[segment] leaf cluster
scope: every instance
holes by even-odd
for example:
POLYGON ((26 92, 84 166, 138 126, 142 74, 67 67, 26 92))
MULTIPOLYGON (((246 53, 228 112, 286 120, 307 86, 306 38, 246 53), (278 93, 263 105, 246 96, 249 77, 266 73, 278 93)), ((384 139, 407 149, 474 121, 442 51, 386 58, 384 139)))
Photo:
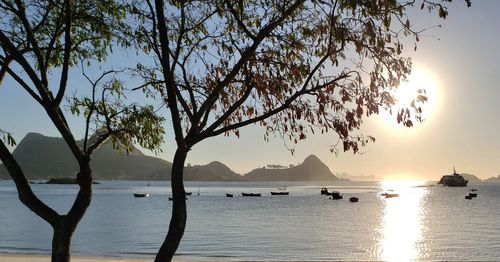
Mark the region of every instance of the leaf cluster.
POLYGON ((70 104, 69 109, 72 114, 79 116, 83 116, 86 122, 86 132, 83 149, 88 155, 106 141, 110 140, 115 149, 127 153, 132 151, 135 143, 149 150, 160 152, 159 147, 163 140, 164 130, 162 126, 164 119, 156 113, 153 106, 147 105, 140 105, 133 103, 127 104, 123 82, 118 79, 116 75, 124 72, 111 70, 104 73, 97 80, 93 81, 84 73, 88 80, 92 89, 92 95, 88 97, 73 96, 68 102, 70 104))
POLYGON ((0 26, 0 30, 7 35, 14 45, 23 52, 32 53, 31 57, 36 66, 43 68, 59 67, 63 65, 66 41, 65 34, 67 27, 65 19, 71 19, 71 33, 72 37, 70 45, 71 54, 69 65, 77 65, 80 61, 88 59, 97 59, 101 61, 108 55, 109 47, 118 29, 124 26, 125 9, 120 4, 113 0, 83 0, 71 1, 70 12, 66 12, 65 0, 31 0, 27 1, 13 0, 1 0, 0 5, 0 15, 2 19, 0 26))
MULTIPOLYGON (((359 147, 375 140, 371 137, 352 135, 361 126, 363 118, 380 112, 382 108, 391 108, 395 104, 394 91, 411 71, 411 59, 403 56, 403 39, 413 38, 415 49, 423 30, 416 30, 407 14, 417 1, 345 0, 299 1, 248 0, 244 1, 219 0, 215 1, 166 1, 160 10, 149 1, 132 6, 130 14, 137 19, 134 28, 136 44, 144 51, 152 53, 157 58, 154 67, 141 66, 147 70, 144 87, 155 82, 154 88, 165 100, 173 116, 174 126, 181 125, 183 131, 176 131, 176 137, 182 136, 191 145, 205 138, 222 134, 239 136, 239 128, 251 124, 258 124, 264 127, 266 140, 273 134, 277 134, 294 143, 307 138, 308 133, 336 132, 344 150, 358 151, 359 147)), ((421 108, 415 103, 410 107, 396 113, 398 122, 411 127, 413 118, 420 119, 421 108)), ((429 11, 438 10, 438 17, 445 18, 447 14, 446 4, 451 1, 423 1, 420 7, 429 11)), ((421 103, 426 99, 416 99, 421 103)))
POLYGON ((11 133, 0 129, 0 139, 4 142, 9 146, 15 146, 17 144, 11 133))

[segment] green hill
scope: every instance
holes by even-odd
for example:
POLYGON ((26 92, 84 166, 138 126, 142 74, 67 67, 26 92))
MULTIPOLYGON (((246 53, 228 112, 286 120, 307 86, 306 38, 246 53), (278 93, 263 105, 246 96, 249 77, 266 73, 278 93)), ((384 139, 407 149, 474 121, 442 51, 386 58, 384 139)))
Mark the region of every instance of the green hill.
MULTIPOLYGON (((36 133, 29 133, 20 142, 13 152, 13 154, 29 180, 46 180, 52 178, 74 178, 78 170, 78 165, 71 152, 62 138, 49 137, 36 133)), ((312 154, 300 165, 288 168, 258 168, 243 176, 239 175, 221 162, 213 161, 206 165, 186 166, 184 172, 185 181, 319 181, 338 180, 324 163, 312 154)), ((110 143, 105 143, 93 154, 91 163, 95 180, 170 180, 171 163, 162 159, 145 155, 139 150, 135 148, 127 155, 115 151, 110 143)), ((0 164, 0 178, 9 180, 10 176, 4 166, 0 164)))
POLYGON ((187 181, 244 181, 245 179, 244 177, 238 174, 233 171, 228 167, 222 163, 217 161, 213 161, 206 165, 198 165, 185 167, 184 172, 184 176, 187 181))
MULTIPOLYGON (((74 158, 70 150, 62 138, 49 137, 35 133, 28 133, 24 139, 20 141, 13 154, 28 178, 29 180, 70 177, 74 177, 79 170, 77 162, 74 158)), ((161 159, 145 155, 137 149, 135 149, 127 155, 114 151, 110 143, 106 143, 93 154, 91 165, 93 169, 95 179, 109 180, 113 179, 132 180, 163 180, 167 179, 166 174, 170 174, 171 163, 161 159)), ((0 177, 6 179, 11 178, 2 164, 0 167, 0 177)))

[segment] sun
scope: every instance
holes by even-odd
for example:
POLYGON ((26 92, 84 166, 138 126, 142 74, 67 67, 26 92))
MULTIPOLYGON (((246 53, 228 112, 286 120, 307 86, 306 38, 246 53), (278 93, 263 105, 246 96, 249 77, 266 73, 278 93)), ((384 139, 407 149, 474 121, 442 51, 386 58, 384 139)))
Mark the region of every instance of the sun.
POLYGON ((439 96, 439 83, 430 70, 418 65, 414 65, 412 69, 412 73, 408 76, 408 80, 402 83, 394 92, 395 104, 392 108, 392 114, 387 110, 383 109, 378 116, 379 122, 383 128, 392 133, 396 134, 405 135, 414 134, 423 128, 435 115, 438 108, 439 96), (420 95, 424 95, 427 99, 424 103, 417 102, 417 105, 422 109, 421 117, 424 122, 420 122, 412 118, 413 126, 412 128, 408 128, 397 122, 397 112, 402 109, 406 108, 410 108, 412 101, 416 101, 420 95))

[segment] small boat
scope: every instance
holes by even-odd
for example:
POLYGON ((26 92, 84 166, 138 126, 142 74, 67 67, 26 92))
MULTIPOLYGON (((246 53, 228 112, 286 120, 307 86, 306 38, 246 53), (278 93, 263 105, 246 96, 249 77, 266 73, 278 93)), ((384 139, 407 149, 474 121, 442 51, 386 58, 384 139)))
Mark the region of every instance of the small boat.
POLYGON ((328 195, 328 189, 324 187, 323 187, 320 192, 322 195, 328 195))
POLYGON ((476 189, 470 189, 471 192, 475 192, 479 190, 476 189))
POLYGON ((192 192, 185 192, 186 196, 191 196, 192 194, 192 192))
POLYGON ((289 195, 289 192, 286 192, 283 191, 279 192, 271 192, 271 195, 289 195))
POLYGON ((336 200, 343 199, 343 196, 339 194, 341 193, 334 191, 332 193, 331 191, 332 200, 336 200))
POLYGON ((248 196, 249 197, 259 197, 262 195, 259 193, 242 193, 243 198, 244 197, 248 196))
POLYGON ((349 198, 349 201, 352 202, 358 202, 359 200, 360 199, 356 197, 353 197, 349 198))
POLYGON ((467 196, 466 194, 465 199, 471 200, 472 198, 472 196, 468 195, 467 196))
POLYGON ((138 198, 145 197, 149 197, 149 194, 147 193, 134 193, 134 195, 133 193, 134 197, 138 198))
POLYGON ((226 193, 226 197, 233 197, 233 194, 226 193))
POLYGON ((470 192, 469 195, 471 197, 477 197, 477 193, 474 193, 470 192))
POLYGON ((386 198, 390 198, 399 197, 399 194, 395 193, 384 193, 380 195, 384 196, 386 198))

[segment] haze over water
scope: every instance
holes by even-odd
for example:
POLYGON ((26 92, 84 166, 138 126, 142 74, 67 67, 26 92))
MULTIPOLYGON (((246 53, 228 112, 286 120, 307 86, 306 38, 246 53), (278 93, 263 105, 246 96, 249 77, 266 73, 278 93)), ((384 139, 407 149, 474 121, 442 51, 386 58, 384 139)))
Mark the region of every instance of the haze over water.
MULTIPOLYGON (((474 261, 479 260, 496 261, 500 259, 500 185, 482 183, 463 188, 415 187, 420 182, 339 182, 327 184, 281 183, 240 183, 188 182, 187 190, 193 192, 188 201, 188 227, 178 253, 177 258, 208 258, 246 260, 373 260, 396 261, 461 260, 474 261), (319 193, 322 185, 342 192, 344 200, 331 200, 319 193), (285 184, 291 196, 270 196, 270 192, 285 184), (391 188, 400 194, 399 198, 384 199, 380 194, 391 188), (471 187, 478 189, 478 198, 468 201, 463 197, 471 187), (241 192, 263 193, 262 197, 241 197, 241 192), (355 195, 361 199, 358 203, 349 203, 348 198, 355 195), (225 193, 234 193, 234 198, 225 197, 225 193)), ((95 187, 93 202, 76 233, 73 242, 74 255, 126 256, 153 257, 164 237, 168 226, 171 202, 166 198, 170 195, 167 182, 155 182, 148 187, 146 182, 105 181, 95 187), (151 198, 133 198, 133 192, 150 192, 151 198)), ((48 225, 20 204, 12 181, 0 181, 0 252, 49 253, 51 232, 48 225)), ((61 211, 69 208, 75 193, 76 186, 33 185, 34 189, 41 198, 61 211)))

